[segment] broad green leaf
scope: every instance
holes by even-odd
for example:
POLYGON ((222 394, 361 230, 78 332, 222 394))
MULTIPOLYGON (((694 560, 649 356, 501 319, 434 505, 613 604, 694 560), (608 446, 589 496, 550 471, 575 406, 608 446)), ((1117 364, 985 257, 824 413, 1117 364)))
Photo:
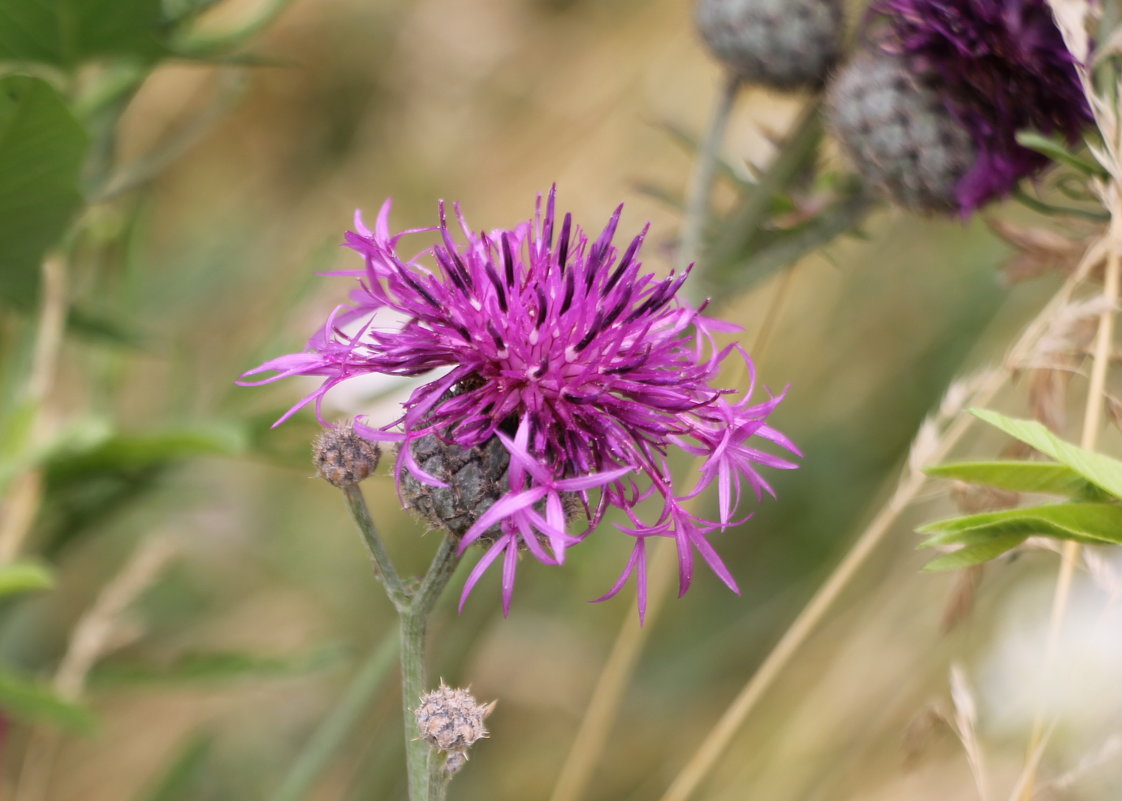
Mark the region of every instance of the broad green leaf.
POLYGON ((48 568, 38 563, 25 561, 11 563, 0 567, 0 597, 32 591, 49 589, 54 585, 54 577, 48 568))
POLYGON ((1075 541, 1089 545, 1097 545, 1102 544, 1101 540, 1076 534, 1065 529, 1050 527, 1040 521, 1002 520, 969 529, 949 530, 931 534, 920 543, 919 548, 942 547, 953 545, 972 546, 984 544, 995 537, 1016 536, 1025 539, 1029 536, 1042 536, 1075 541))
POLYGON ((1005 510, 952 518, 928 524, 920 528, 919 532, 934 535, 923 543, 924 547, 961 541, 956 535, 966 532, 1025 536, 1038 535, 1064 539, 1077 539, 1117 544, 1122 542, 1122 506, 1104 503, 1067 503, 1005 510))
POLYGON ((1070 467, 1089 481, 1116 498, 1122 499, 1122 462, 1098 453, 1086 450, 1059 438, 1039 422, 1010 418, 990 410, 972 409, 972 413, 980 419, 1044 453, 1054 459, 1070 467))
POLYGON ((13 717, 30 722, 52 724, 71 730, 86 733, 95 729, 96 719, 92 712, 84 706, 61 698, 52 688, 40 682, 0 669, 0 709, 13 717))
POLYGON ((1055 463, 1005 460, 1000 461, 950 463, 926 468, 924 472, 934 477, 960 480, 1016 492, 1052 494, 1068 497, 1085 497, 1089 499, 1102 499, 1103 493, 1074 470, 1066 465, 1055 463))
POLYGON ((0 61, 45 63, 70 69, 87 60, 105 57, 129 57, 144 60, 155 59, 166 51, 162 41, 164 30, 162 0, 0 0, 0 61))
POLYGON ((933 572, 963 568, 989 561, 1009 551, 1023 543, 1026 537, 1013 534, 998 534, 989 537, 983 542, 967 545, 955 551, 941 555, 924 566, 924 571, 933 572))
POLYGON ((43 553, 50 558, 70 542, 78 540, 114 514, 158 487, 169 470, 190 459, 209 456, 228 456, 243 453, 246 438, 241 427, 222 424, 200 425, 139 434, 125 434, 102 431, 99 437, 95 423, 89 423, 89 435, 60 440, 52 451, 40 457, 46 479, 46 498, 37 526, 43 553))
POLYGON ((236 455, 244 450, 246 438, 240 427, 221 424, 210 424, 138 434, 116 434, 92 443, 80 450, 65 448, 49 456, 46 460, 48 480, 56 482, 69 480, 89 474, 102 474, 108 471, 136 471, 192 457, 214 455, 223 456, 236 455))
MULTIPOLYGON (((33 306, 37 298, 41 265, 48 250, 59 242, 70 220, 82 203, 79 183, 82 165, 88 142, 87 135, 57 91, 45 81, 31 77, 14 75, 0 78, 0 302, 26 309, 33 306)), ((6 28, 0 9, 0 33, 6 28)))
POLYGON ((341 664, 348 655, 348 649, 333 644, 294 656, 278 657, 236 652, 189 653, 168 664, 140 664, 104 663, 93 671, 92 679, 101 684, 128 685, 149 684, 206 684, 248 680, 278 679, 304 675, 341 664))
POLYGON ((206 767, 212 753, 215 739, 213 734, 204 733, 191 737, 183 749, 152 783, 137 796, 137 801, 186 801, 200 797, 197 788, 206 778, 206 767))

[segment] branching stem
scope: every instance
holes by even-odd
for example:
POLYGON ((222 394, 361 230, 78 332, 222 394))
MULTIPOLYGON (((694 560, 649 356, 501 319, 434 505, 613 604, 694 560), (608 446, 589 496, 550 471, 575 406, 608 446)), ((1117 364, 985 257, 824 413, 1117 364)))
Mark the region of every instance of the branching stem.
POLYGON ((362 493, 357 485, 349 485, 343 490, 349 508, 375 564, 375 572, 399 616, 400 656, 402 679, 402 703, 409 796, 410 801, 439 801, 445 788, 430 763, 431 747, 421 739, 413 713, 427 685, 425 662, 425 640, 428 618, 459 563, 458 541, 448 534, 444 537, 426 573, 414 590, 406 587, 395 568, 376 528, 362 493))

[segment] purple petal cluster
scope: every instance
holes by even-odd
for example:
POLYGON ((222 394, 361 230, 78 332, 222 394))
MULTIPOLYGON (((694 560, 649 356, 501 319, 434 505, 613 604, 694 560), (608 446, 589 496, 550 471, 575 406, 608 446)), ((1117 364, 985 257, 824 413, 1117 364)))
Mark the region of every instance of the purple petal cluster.
POLYGON ((870 10, 881 17, 888 30, 880 44, 885 50, 907 57, 911 68, 941 95, 948 110, 973 137, 977 152, 976 161, 956 187, 957 200, 964 214, 1011 191, 1019 180, 1047 166, 1047 158, 1016 143, 1016 132, 1028 129, 1049 135, 1058 133, 1073 144, 1092 117, 1074 67, 1074 59, 1066 47, 1046 0, 875 0, 870 10))
POLYGON ((592 240, 567 214, 556 227, 554 190, 543 204, 540 196, 533 219, 508 230, 473 231, 455 206, 461 242, 452 234, 442 202, 439 221, 432 246, 408 260, 398 253, 402 237, 419 231, 389 232, 387 199, 371 231, 358 214, 343 243, 363 257, 364 268, 337 273, 358 279, 347 306, 336 310, 304 351, 271 360, 245 374, 274 373, 252 385, 295 375, 322 376, 322 384, 287 413, 280 422, 309 402, 319 407, 326 392, 346 379, 371 373, 411 376, 440 371, 407 399, 402 416, 381 426, 355 425, 367 439, 402 443, 397 467, 428 483, 441 484, 412 461, 410 444, 430 434, 468 448, 497 437, 510 454, 509 490, 463 535, 464 549, 497 525, 500 532, 469 575, 460 605, 488 566, 502 559, 504 609, 509 607, 518 555, 523 549, 545 564, 561 564, 567 549, 588 537, 611 506, 624 510, 628 523, 617 527, 634 540, 631 556, 610 597, 635 573, 641 614, 646 601, 645 553, 651 538, 674 538, 680 561, 680 593, 689 587, 697 554, 735 592, 736 583, 707 538, 735 523, 745 488, 758 499, 774 492, 757 467, 791 469, 797 465, 760 447, 768 443, 800 456, 795 445, 766 421, 784 395, 750 401, 755 377, 750 357, 738 344, 718 348, 715 335, 737 329, 687 306, 676 297, 689 271, 660 279, 643 269, 638 257, 647 227, 620 251, 612 244, 623 207, 617 207, 601 234, 592 240), (701 467, 683 490, 673 478, 668 454, 680 447, 701 458, 701 467), (743 360, 750 380, 746 393, 711 385, 728 358, 743 360), (708 521, 685 511, 686 501, 716 483, 719 497, 717 519, 708 521), (580 533, 569 532, 563 495, 574 495, 582 500, 589 525, 580 533))

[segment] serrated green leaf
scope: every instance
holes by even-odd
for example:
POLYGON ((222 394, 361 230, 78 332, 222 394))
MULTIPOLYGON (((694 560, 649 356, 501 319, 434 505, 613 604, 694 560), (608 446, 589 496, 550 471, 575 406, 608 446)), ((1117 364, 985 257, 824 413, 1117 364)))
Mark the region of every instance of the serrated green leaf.
POLYGON ((63 699, 50 687, 40 682, 0 669, 0 707, 5 713, 29 722, 51 724, 70 730, 85 733, 92 732, 96 725, 96 719, 92 712, 83 705, 63 699))
POLYGON ((25 561, 11 563, 0 567, 0 597, 32 591, 49 589, 54 585, 54 578, 52 572, 45 566, 34 562, 25 561))
POLYGON ((155 59, 166 51, 162 39, 164 31, 162 0, 0 0, 0 61, 44 63, 71 69, 85 60, 106 57, 128 57, 146 60, 155 59))
POLYGON ((926 468, 924 472, 933 477, 959 480, 1015 492, 1051 494, 1100 500, 1104 494, 1073 469, 1064 464, 1041 462, 1003 460, 999 461, 950 463, 926 468))
POLYGON ((1113 543, 1122 543, 1122 506, 1105 503, 1067 503, 1012 509, 964 516, 933 522, 918 529, 920 533, 935 535, 923 542, 923 547, 964 541, 957 535, 968 532, 984 532, 992 535, 1049 536, 1054 538, 1113 543))
POLYGON ((988 537, 986 541, 968 545, 949 553, 944 554, 931 561, 924 566, 923 570, 927 572, 935 572, 962 568, 983 563, 998 557, 1023 543, 1026 537, 1013 534, 999 534, 988 537))
POLYGON ((93 671, 92 680, 100 684, 128 685, 149 684, 205 684, 247 680, 279 679, 300 676, 339 665, 344 661, 349 652, 341 646, 332 645, 294 656, 277 657, 237 652, 214 652, 185 654, 169 664, 140 664, 104 663, 93 671))
MULTIPOLYGON (((83 161, 88 143, 86 132, 73 115, 61 95, 46 81, 26 76, 12 75, 0 79, 0 302, 26 310, 33 307, 38 295, 40 268, 48 250, 57 244, 82 201, 79 185, 83 161)), ((0 12, 0 32, 4 29, 3 16, 0 12)))
POLYGON ((1039 422, 1010 418, 990 410, 972 409, 971 413, 982 420, 1068 466, 1092 483, 1116 498, 1122 499, 1122 462, 1092 451, 1086 450, 1059 438, 1039 422))

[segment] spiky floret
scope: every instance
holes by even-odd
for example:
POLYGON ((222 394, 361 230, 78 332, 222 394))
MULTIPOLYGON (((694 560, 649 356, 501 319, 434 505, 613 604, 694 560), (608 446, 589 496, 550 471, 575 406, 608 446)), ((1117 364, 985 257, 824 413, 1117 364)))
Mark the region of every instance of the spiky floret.
POLYGON ((844 27, 840 0, 700 0, 695 7, 695 21, 699 31, 714 55, 744 80, 786 90, 804 87, 819 88, 840 55, 842 34, 844 27))
POLYGON ((1074 67, 1074 60, 1064 43, 1046 0, 877 0, 872 4, 873 36, 883 50, 904 57, 915 74, 935 87, 949 112, 971 136, 976 152, 973 164, 956 186, 957 204, 965 214, 990 200, 1009 194, 1020 179, 1037 172, 1049 162, 1045 157, 1016 143, 1016 132, 1027 129, 1061 135, 1073 144, 1092 117, 1074 67))
POLYGON ((432 486, 448 486, 419 466, 412 449, 423 437, 436 436, 464 448, 478 447, 497 437, 509 455, 507 492, 474 522, 460 541, 463 550, 498 524, 500 532, 467 578, 460 605, 488 566, 503 556, 503 607, 508 609, 520 547, 544 563, 560 564, 568 547, 585 539, 611 506, 625 510, 631 524, 621 529, 635 539, 631 559, 608 598, 635 572, 642 610, 645 600, 644 548, 651 537, 673 538, 678 544, 681 593, 691 584, 695 550, 732 590, 737 586, 706 536, 733 523, 744 484, 758 497, 773 491, 756 467, 793 468, 792 462, 759 449, 765 441, 798 455, 796 447, 766 421, 784 395, 751 404, 754 371, 748 354, 736 344, 718 349, 713 335, 736 327, 705 317, 676 298, 688 272, 661 279, 643 271, 638 255, 647 227, 620 253, 612 244, 623 206, 616 209, 602 233, 592 240, 566 214, 556 231, 554 190, 543 208, 540 197, 534 219, 504 231, 474 232, 455 207, 464 243, 455 242, 442 204, 437 228, 438 242, 410 260, 397 253, 403 233, 389 233, 387 200, 372 231, 357 216, 343 243, 363 256, 365 268, 337 273, 358 279, 349 307, 336 309, 305 351, 272 360, 245 374, 276 373, 252 383, 266 383, 294 375, 320 375, 323 383, 277 422, 310 402, 318 408, 326 391, 350 377, 371 373, 411 376, 446 370, 411 394, 402 416, 380 427, 358 428, 371 441, 399 441, 398 477, 405 470, 432 486), (672 477, 667 454, 674 445, 695 452, 705 460, 693 487, 680 491, 672 477), (710 386, 728 357, 741 357, 751 378, 745 395, 734 401, 735 389, 710 386), (718 519, 699 519, 684 511, 683 502, 715 482, 719 489, 718 519), (565 495, 576 494, 586 507, 588 526, 577 535, 566 531, 565 495), (662 499, 662 510, 653 521, 642 521, 635 507, 652 495, 662 499))

